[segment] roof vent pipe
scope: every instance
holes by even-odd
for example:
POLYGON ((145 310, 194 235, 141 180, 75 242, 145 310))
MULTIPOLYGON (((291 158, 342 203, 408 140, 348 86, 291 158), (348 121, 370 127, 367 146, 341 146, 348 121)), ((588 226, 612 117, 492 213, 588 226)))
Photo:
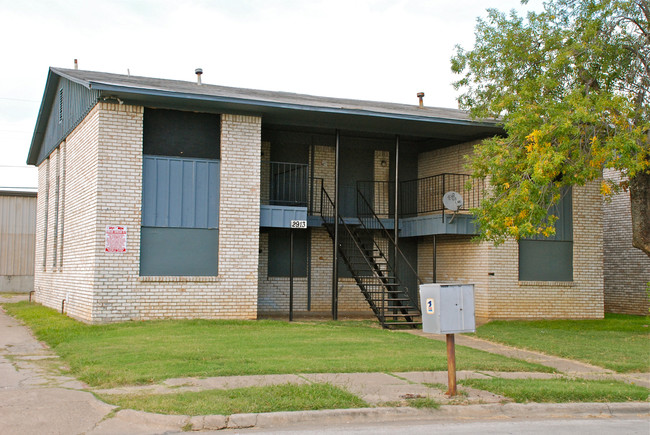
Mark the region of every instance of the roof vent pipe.
POLYGON ((195 73, 197 76, 197 85, 201 85, 201 76, 203 72, 202 68, 197 68, 195 69, 195 73))
POLYGON ((78 68, 78 60, 76 59, 74 59, 74 69, 77 70, 78 68))
POLYGON ((423 98, 425 95, 425 93, 423 92, 419 92, 418 91, 417 96, 419 99, 419 107, 422 108, 423 106, 423 98))

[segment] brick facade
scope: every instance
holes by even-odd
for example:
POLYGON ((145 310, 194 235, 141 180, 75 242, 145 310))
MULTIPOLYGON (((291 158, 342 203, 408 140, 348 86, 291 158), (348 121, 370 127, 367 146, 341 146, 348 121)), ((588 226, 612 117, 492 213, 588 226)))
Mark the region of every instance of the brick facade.
MULTIPOLYGON (((260 202, 268 198, 268 186, 260 182, 263 169, 260 162, 269 159, 272 143, 261 141, 261 117, 223 114, 220 122, 221 144, 218 267, 218 276, 139 276, 142 196, 143 107, 102 102, 97 104, 67 138, 39 167, 35 286, 37 300, 50 307, 63 310, 72 317, 94 323, 169 318, 224 318, 255 319, 260 314, 278 314, 288 312, 289 278, 268 276, 268 235, 259 230, 260 202), (127 251, 122 253, 104 252, 105 233, 108 224, 127 227, 127 251)), ((518 277, 518 244, 511 240, 498 247, 472 241, 470 236, 436 235, 437 281, 475 283, 478 320, 504 318, 602 318, 604 300, 602 206, 597 183, 574 189, 573 202, 574 229, 573 242, 574 278, 572 282, 519 282, 518 277)), ((324 228, 311 228, 311 311, 325 313, 331 310, 332 242, 324 228)), ((421 153, 418 160, 418 178, 446 172, 465 173, 465 155, 471 154, 474 142, 421 153)), ((334 147, 315 144, 313 148, 314 177, 323 179, 323 184, 330 194, 334 189, 334 147)), ((352 278, 340 278, 339 283, 339 312, 371 313, 368 305, 352 278)), ((433 280, 433 236, 418 238, 418 271, 427 283, 433 280)), ((390 152, 377 150, 374 154, 374 180, 387 181, 390 175, 390 152)), ((294 309, 299 312, 307 310, 307 277, 294 280, 294 309)), ((616 296, 607 300, 625 303, 633 298, 620 289, 616 296)), ((387 201, 375 194, 375 201, 387 201)))
MULTIPOLYGON (((647 292, 647 286, 650 281, 650 258, 640 250, 632 246, 632 230, 629 192, 620 192, 604 203, 604 233, 605 265, 604 269, 605 291, 605 312, 644 315, 648 315, 650 310, 650 296, 647 292)), ((619 172, 612 170, 606 170, 604 176, 615 181, 620 181, 621 177, 619 172)))
MULTIPOLYGON (((602 200, 599 193, 599 183, 595 182, 583 187, 573 188, 573 282, 526 282, 518 280, 518 244, 511 240, 497 247, 489 243, 472 242, 471 236, 437 235, 437 282, 475 283, 476 319, 483 322, 489 319, 582 318, 601 318, 603 314, 603 279, 602 200)), ((464 144, 423 153, 419 156, 418 177, 426 177, 446 172, 465 173, 466 155, 472 155, 475 142, 464 144)), ((419 272, 426 282, 431 282, 433 263, 433 240, 430 236, 420 238, 418 254, 419 272)))
POLYGON ((211 277, 139 276, 142 181, 142 155, 143 107, 98 103, 65 141, 65 196, 61 206, 65 211, 65 237, 63 243, 61 264, 54 266, 55 179, 60 150, 53 153, 39 168, 39 214, 37 218, 37 258, 45 258, 45 264, 37 268, 35 276, 36 299, 45 305, 59 309, 64 300, 66 313, 72 317, 95 323, 166 318, 234 318, 253 319, 257 317, 257 297, 259 229, 261 126, 260 117, 222 114, 221 127, 221 179, 219 227, 219 275, 211 277), (127 228, 127 251, 123 253, 104 252, 105 230, 107 225, 121 225, 127 228), (45 200, 48 204, 45 220, 45 200))
MULTIPOLYGON (((294 277, 294 311, 304 313, 309 309, 314 313, 323 314, 331 312, 333 244, 332 239, 324 228, 312 228, 310 232, 311 258, 311 306, 308 308, 308 279, 304 277, 294 277)), ((259 289, 258 308, 261 314, 266 315, 286 314, 289 310, 289 297, 290 285, 288 277, 268 277, 268 234, 261 233, 260 238, 259 275, 259 289)), ((339 278, 338 310, 342 314, 346 312, 356 312, 367 315, 372 314, 368 305, 353 279, 349 278, 339 278)), ((334 191, 335 173, 335 147, 316 145, 314 149, 314 177, 323 179, 323 185, 330 196, 334 191)), ((265 156, 270 156, 270 151, 272 144, 265 142, 263 146, 265 156)), ((314 196, 320 201, 320 193, 315 191, 314 196)), ((316 185, 314 189, 320 189, 320 185, 316 185)), ((311 149, 308 160, 311 161, 311 149)), ((263 185, 262 192, 266 191, 263 185)))

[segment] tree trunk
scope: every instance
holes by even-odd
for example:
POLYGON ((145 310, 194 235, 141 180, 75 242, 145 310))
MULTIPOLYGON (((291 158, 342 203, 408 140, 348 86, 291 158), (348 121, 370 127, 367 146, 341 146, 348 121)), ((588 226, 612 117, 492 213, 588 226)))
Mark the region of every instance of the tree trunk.
POLYGON ((633 234, 633 246, 644 251, 650 258, 650 173, 644 172, 638 174, 631 178, 629 183, 631 207, 633 234))

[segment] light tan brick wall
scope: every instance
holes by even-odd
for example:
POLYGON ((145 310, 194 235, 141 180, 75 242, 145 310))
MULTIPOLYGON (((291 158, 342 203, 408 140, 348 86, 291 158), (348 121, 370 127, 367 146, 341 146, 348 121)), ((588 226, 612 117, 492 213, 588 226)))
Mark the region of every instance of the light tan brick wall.
MULTIPOLYGON (((324 228, 316 228, 312 230, 311 248, 312 264, 312 311, 331 311, 332 302, 332 279, 333 245, 332 240, 324 228)), ((357 311, 366 312, 370 310, 368 303, 365 300, 361 291, 352 278, 339 278, 338 309, 340 312, 347 311, 357 311)))
MULTIPOLYGON (((331 199, 334 200, 335 180, 335 148, 330 146, 317 145, 313 147, 314 157, 314 161, 313 174, 315 178, 322 178, 324 187, 331 199)), ((311 161, 311 150, 310 148, 309 157, 309 161, 311 161)))
POLYGON ((583 187, 575 187, 573 191, 573 282, 518 282, 518 244, 511 240, 496 248, 491 248, 489 259, 489 272, 494 273, 489 280, 489 319, 519 318, 524 319, 551 318, 602 318, 604 306, 602 219, 602 203, 599 191, 599 182, 593 182, 583 187))
MULTIPOLYGON (((311 228, 311 311, 315 312, 326 313, 331 311, 332 284, 332 240, 324 228, 311 228)), ((268 234, 261 233, 260 238, 259 277, 259 292, 258 301, 260 314, 287 314, 289 310, 289 300, 290 282, 288 277, 268 277, 268 234)), ((338 309, 342 312, 353 312, 370 313, 370 309, 361 292, 352 278, 339 278, 339 300, 338 309)), ((294 312, 307 312, 307 277, 294 277, 294 312)))
MULTIPOLYGON (((436 240, 436 267, 437 283, 448 284, 456 283, 469 284, 474 284, 475 302, 476 319, 484 321, 488 319, 488 257, 489 251, 488 244, 472 241, 472 236, 460 235, 437 235, 436 240)), ((433 236, 419 238, 418 249, 418 273, 425 283, 433 283, 433 236)))
MULTIPOLYGON (((374 181, 381 182, 388 182, 390 179, 390 152, 383 150, 374 150, 374 162, 373 173, 374 181)), ((389 205, 390 197, 389 192, 390 188, 389 184, 382 183, 380 184, 375 184, 373 195, 374 201, 373 208, 380 218, 388 218, 389 205)))
MULTIPOLYGON (((67 297, 66 312, 73 317, 96 323, 136 319, 179 318, 257 318, 257 288, 260 185, 261 118, 222 114, 221 129, 221 173, 219 251, 219 275, 212 277, 139 277, 142 180, 142 133, 143 107, 99 103, 66 140, 65 238, 63 249, 63 264, 58 270, 51 267, 51 228, 48 232, 47 266, 37 268, 36 287, 38 300, 51 307, 60 308, 61 300, 67 297), (126 253, 104 253, 105 229, 107 225, 124 225, 128 228, 126 253)), ((39 213, 37 221, 37 258, 43 258, 45 180, 47 173, 47 161, 39 167, 39 213)), ((57 154, 50 158, 50 191, 54 186, 52 166, 57 154)), ((52 227, 54 209, 50 203, 48 226, 52 227)))
MULTIPOLYGON (((476 313, 478 320, 521 318, 525 319, 546 318, 600 318, 603 314, 603 269, 602 206, 597 183, 592 183, 584 187, 575 187, 573 194, 574 242, 573 253, 574 282, 519 282, 518 277, 518 244, 511 240, 498 247, 485 243, 473 243, 470 236, 438 236, 437 255, 437 268, 438 282, 462 282, 475 284, 476 313)), ((426 177, 445 172, 467 173, 465 155, 473 152, 474 142, 419 154, 418 177, 426 177)), ((418 272, 430 283, 432 269, 432 237, 422 237, 419 242, 418 272)))
POLYGON ((37 301, 47 306, 60 310, 65 300, 65 313, 75 318, 90 321, 92 314, 93 282, 95 274, 95 266, 96 252, 94 244, 96 231, 97 199, 98 142, 99 106, 95 106, 86 117, 50 157, 39 166, 39 185, 37 221, 35 284, 35 296, 37 301), (54 265, 55 231, 56 168, 59 164, 60 181, 57 265, 54 265), (47 246, 45 246, 45 205, 46 197, 48 202, 47 209, 47 246), (44 248, 46 260, 43 265, 44 248), (50 166, 48 183, 48 162, 50 166), (45 192, 49 183, 49 193, 45 192))
POLYGON ((436 175, 443 173, 450 173, 471 174, 465 167, 467 163, 466 156, 473 155, 474 146, 479 142, 474 141, 458 145, 434 150, 422 153, 418 157, 418 178, 423 178, 436 175))
MULTIPOLYGON (((650 308, 650 298, 646 291, 647 284, 650 280, 650 258, 640 250, 632 246, 632 231, 629 192, 621 192, 604 203, 604 256, 605 312, 644 315, 648 315, 650 308)), ((619 172, 612 170, 606 170, 604 174, 605 178, 617 181, 622 180, 619 172)))

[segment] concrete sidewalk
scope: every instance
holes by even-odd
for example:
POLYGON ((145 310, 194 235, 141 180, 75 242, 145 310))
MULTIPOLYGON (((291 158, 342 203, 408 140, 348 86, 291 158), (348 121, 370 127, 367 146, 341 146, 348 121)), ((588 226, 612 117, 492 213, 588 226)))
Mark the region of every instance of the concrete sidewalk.
MULTIPOLYGON (((636 373, 620 374, 608 369, 577 361, 546 354, 539 352, 520 349, 470 336, 456 334, 455 339, 456 345, 469 347, 480 350, 550 367, 569 376, 587 379, 610 379, 650 388, 650 373, 636 373)), ((420 330, 405 330, 405 332, 439 341, 446 341, 445 335, 424 333, 420 330)))
MULTIPOLYGON (((116 388, 108 390, 93 389, 69 376, 62 375, 63 366, 56 355, 33 337, 28 329, 0 310, 0 434, 156 434, 180 432, 184 430, 217 430, 227 428, 274 427, 307 422, 327 424, 333 422, 349 421, 358 423, 403 420, 421 420, 443 421, 453 419, 515 418, 554 418, 572 416, 578 418, 598 416, 650 416, 650 403, 591 404, 513 404, 503 397, 483 391, 462 387, 463 395, 451 399, 443 394, 447 379, 447 372, 358 373, 244 376, 169 379, 158 385, 116 388), (368 403, 379 407, 360 409, 202 416, 197 417, 160 415, 130 410, 119 410, 96 399, 92 392, 106 394, 130 394, 145 392, 160 394, 288 383, 301 384, 327 382, 356 394, 368 403), (409 400, 428 396, 444 406, 437 410, 420 410, 408 407, 409 400)), ((566 361, 565 371, 573 376, 618 376, 612 372, 575 362, 519 350, 459 335, 456 343, 527 360, 546 361, 560 371, 559 362, 566 361)), ((525 378, 549 378, 562 376, 558 374, 460 371, 457 379, 498 377, 525 378)), ((12 297, 12 301, 26 299, 25 295, 12 297)), ((8 301, 5 296, 0 296, 0 302, 8 301)))

